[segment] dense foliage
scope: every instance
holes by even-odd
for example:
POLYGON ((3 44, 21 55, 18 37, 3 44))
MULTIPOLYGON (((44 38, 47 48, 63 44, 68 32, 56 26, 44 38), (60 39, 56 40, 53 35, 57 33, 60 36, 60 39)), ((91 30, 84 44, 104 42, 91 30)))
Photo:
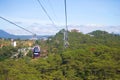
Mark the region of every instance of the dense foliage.
POLYGON ((14 54, 17 52, 17 48, 15 48, 12 46, 2 46, 4 47, 0 48, 0 61, 2 61, 9 58, 14 54))
MULTIPOLYGON (((69 46, 67 49, 63 48, 63 34, 61 30, 59 33, 58 33, 53 37, 44 42, 39 41, 39 44, 43 46, 48 48, 48 52, 49 52, 48 56, 43 57, 35 59, 33 59, 29 56, 24 57, 17 59, 9 59, 8 57, 3 60, 1 60, 0 65, 0 80, 119 80, 120 78, 120 36, 115 34, 111 34, 104 31, 95 31, 91 33, 87 34, 83 34, 78 32, 69 32, 69 46)), ((8 52, 14 51, 16 50, 9 48, 7 49, 6 47, 4 52, 4 48, 2 49, 0 49, 1 50, 1 55, 5 53, 6 50, 8 52)))

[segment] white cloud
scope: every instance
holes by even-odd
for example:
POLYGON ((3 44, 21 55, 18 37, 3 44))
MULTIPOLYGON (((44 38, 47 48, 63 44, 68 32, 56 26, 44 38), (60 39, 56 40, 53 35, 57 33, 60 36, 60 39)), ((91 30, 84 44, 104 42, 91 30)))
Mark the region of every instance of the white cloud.
MULTIPOLYGON (((60 29, 61 28, 56 28, 55 25, 49 24, 50 25, 46 24, 34 23, 30 25, 30 23, 29 26, 25 27, 24 28, 38 35, 53 35, 59 31, 60 29)), ((19 35, 32 35, 30 33, 25 31, 25 30, 18 28, 14 28, 16 29, 7 29, 6 31, 12 34, 19 35)), ((21 23, 18 25, 24 25, 22 24, 27 25, 29 24, 27 24, 19 22, 17 23, 21 23)), ((58 27, 58 26, 57 25, 57 27, 58 27)))
POLYGON ((86 25, 71 25, 67 26, 69 27, 69 30, 74 29, 78 29, 80 32, 87 33, 97 30, 101 30, 109 32, 109 33, 114 32, 115 33, 119 33, 120 35, 120 26, 110 26, 106 25, 108 26, 102 25, 97 25, 93 24, 89 25, 88 24, 86 25))
MULTIPOLYGON (((49 21, 45 21, 37 19, 26 19, 18 18, 20 19, 15 19, 15 23, 21 26, 22 26, 30 31, 39 35, 53 35, 59 31, 60 30, 64 28, 65 30, 65 25, 62 24, 56 25, 51 24, 49 21)), ((120 26, 110 26, 106 25, 94 24, 78 25, 74 25, 70 24, 69 26, 68 24, 68 28, 69 30, 74 29, 78 29, 80 32, 87 33, 91 32, 95 30, 103 30, 111 33, 112 32, 116 33, 120 33, 120 26)), ((12 28, 10 28, 6 30, 8 32, 12 34, 21 35, 29 35, 27 34, 31 35, 31 34, 23 30, 18 28, 14 28, 14 29, 12 28)))

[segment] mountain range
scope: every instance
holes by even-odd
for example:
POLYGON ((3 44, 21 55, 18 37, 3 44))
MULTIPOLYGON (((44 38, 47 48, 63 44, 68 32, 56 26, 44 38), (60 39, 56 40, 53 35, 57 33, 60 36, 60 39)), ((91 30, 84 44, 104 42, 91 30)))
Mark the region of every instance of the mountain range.
MULTIPOLYGON (((5 39, 8 39, 11 38, 11 39, 22 39, 22 40, 25 40, 25 39, 32 39, 33 36, 32 35, 13 35, 13 34, 11 34, 3 30, 0 30, 0 38, 5 38, 5 39)), ((37 37, 39 39, 47 38, 50 37, 50 35, 37 35, 37 37)), ((52 36, 52 35, 51 36, 52 36)))

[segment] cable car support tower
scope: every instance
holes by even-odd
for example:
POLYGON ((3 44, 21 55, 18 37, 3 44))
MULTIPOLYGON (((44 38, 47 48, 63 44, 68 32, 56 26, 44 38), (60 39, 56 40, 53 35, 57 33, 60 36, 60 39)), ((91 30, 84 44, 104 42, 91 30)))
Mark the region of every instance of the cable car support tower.
POLYGON ((64 48, 67 48, 69 46, 68 37, 68 32, 67 19, 67 13, 66 4, 66 0, 64 0, 65 10, 65 24, 64 37, 64 48))

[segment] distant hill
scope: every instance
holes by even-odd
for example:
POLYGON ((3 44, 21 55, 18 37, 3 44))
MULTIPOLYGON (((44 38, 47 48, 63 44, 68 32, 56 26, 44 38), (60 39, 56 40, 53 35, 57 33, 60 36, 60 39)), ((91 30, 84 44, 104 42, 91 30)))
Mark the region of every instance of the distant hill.
POLYGON ((0 30, 0 38, 14 38, 16 36, 14 35, 10 34, 2 30, 0 30))
POLYGON ((96 36, 109 35, 111 34, 105 31, 97 30, 89 33, 87 33, 95 36, 96 36))
MULTIPOLYGON (((15 35, 5 32, 7 31, 1 30, 0 31, 0 38, 10 39, 8 38, 17 39, 32 39, 32 35, 15 35)), ((46 35, 40 36, 42 35, 37 35, 38 40, 39 39, 46 38, 50 37, 50 35, 46 35)))
MULTIPOLYGON (((90 33, 86 34, 84 34, 80 32, 68 32, 68 41, 70 46, 69 47, 70 51, 71 50, 82 48, 85 48, 86 45, 90 47, 94 47, 100 45, 111 46, 111 43, 113 48, 113 46, 116 47, 120 47, 120 35, 118 34, 109 33, 105 31, 97 30, 90 33)), ((62 50, 63 48, 64 39, 63 41, 63 35, 62 31, 60 31, 51 39, 50 46, 51 44, 55 46, 54 47, 58 48, 58 50, 62 50)))
POLYGON ((104 37, 109 38, 114 38, 112 37, 116 36, 120 37, 120 34, 109 33, 105 31, 98 30, 88 33, 89 34, 99 38, 103 38, 101 37, 106 38, 104 37))

